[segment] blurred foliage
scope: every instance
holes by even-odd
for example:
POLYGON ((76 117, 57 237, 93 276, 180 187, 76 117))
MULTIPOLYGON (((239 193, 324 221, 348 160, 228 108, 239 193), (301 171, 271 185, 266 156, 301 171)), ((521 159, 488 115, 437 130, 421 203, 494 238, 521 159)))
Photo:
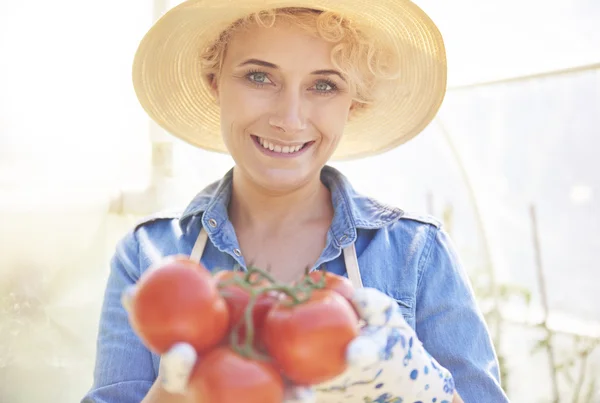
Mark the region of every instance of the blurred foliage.
MULTIPOLYGON (((503 283, 496 283, 494 279, 493 266, 486 266, 470 271, 470 277, 476 297, 491 333, 498 357, 500 373, 503 388, 510 398, 511 391, 508 385, 511 374, 508 356, 502 339, 503 331, 507 325, 518 325, 541 329, 542 337, 535 340, 530 352, 532 355, 542 353, 551 356, 547 370, 551 381, 547 386, 552 390, 552 403, 568 402, 575 403, 599 403, 597 386, 599 386, 600 372, 599 368, 590 368, 589 361, 590 357, 600 345, 600 338, 587 337, 574 333, 566 333, 557 331, 549 327, 545 318, 541 323, 531 324, 523 322, 516 323, 502 315, 501 304, 521 301, 523 307, 524 317, 532 305, 532 291, 517 284, 503 283), (557 334, 571 339, 572 349, 557 354, 555 343, 557 334), (560 387, 561 380, 565 387, 560 387)), ((451 204, 443 208, 442 218, 447 231, 452 235, 454 219, 454 213, 451 204)), ((537 250, 536 253, 541 253, 537 244, 530 247, 537 250)), ((534 239, 537 235, 537 227, 533 227, 534 239)), ((543 272, 541 266, 540 281, 544 281, 543 272)))

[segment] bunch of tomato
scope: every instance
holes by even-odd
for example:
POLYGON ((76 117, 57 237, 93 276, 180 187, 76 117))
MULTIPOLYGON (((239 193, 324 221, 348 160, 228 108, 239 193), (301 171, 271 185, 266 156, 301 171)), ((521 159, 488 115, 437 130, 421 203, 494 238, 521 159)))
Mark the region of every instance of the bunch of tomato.
POLYGON ((137 285, 130 309, 130 322, 135 332, 149 349, 158 354, 163 354, 176 343, 185 342, 193 346, 200 357, 193 370, 188 387, 196 401, 206 403, 230 403, 242 401, 250 403, 280 403, 283 399, 285 384, 289 382, 306 386, 318 384, 334 378, 346 370, 345 348, 359 333, 359 319, 350 301, 354 288, 347 278, 323 271, 312 271, 292 285, 278 283, 267 273, 255 268, 244 271, 218 271, 213 274, 199 263, 179 255, 166 258, 143 274, 137 285))

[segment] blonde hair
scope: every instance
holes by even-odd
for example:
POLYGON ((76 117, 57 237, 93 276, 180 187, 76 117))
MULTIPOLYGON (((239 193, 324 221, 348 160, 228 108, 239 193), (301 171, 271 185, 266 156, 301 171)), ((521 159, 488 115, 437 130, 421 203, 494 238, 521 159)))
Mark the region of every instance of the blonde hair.
POLYGON ((267 28, 274 26, 277 20, 285 21, 327 41, 335 44, 332 50, 331 58, 333 64, 347 80, 354 96, 355 105, 354 110, 363 109, 376 100, 378 91, 385 87, 384 82, 395 78, 399 75, 399 65, 398 54, 375 40, 375 36, 369 36, 352 21, 335 13, 304 8, 278 8, 251 14, 244 18, 237 21, 224 31, 201 55, 203 74, 210 81, 220 74, 228 43, 232 36, 242 30, 256 25, 267 28))

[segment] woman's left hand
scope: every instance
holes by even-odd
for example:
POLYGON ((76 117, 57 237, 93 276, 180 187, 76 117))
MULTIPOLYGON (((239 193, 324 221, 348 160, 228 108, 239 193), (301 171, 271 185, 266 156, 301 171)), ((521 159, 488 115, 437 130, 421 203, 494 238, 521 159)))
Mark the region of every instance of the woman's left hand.
POLYGON ((449 372, 435 361, 423 347, 416 334, 404 319, 396 301, 385 294, 373 288, 361 288, 356 290, 352 302, 360 317, 365 323, 359 336, 349 344, 346 355, 349 366, 344 373, 332 380, 314 387, 314 395, 304 388, 299 389, 300 393, 295 401, 304 402, 318 401, 319 403, 356 402, 388 403, 397 402, 452 402, 455 395, 453 378, 449 372))

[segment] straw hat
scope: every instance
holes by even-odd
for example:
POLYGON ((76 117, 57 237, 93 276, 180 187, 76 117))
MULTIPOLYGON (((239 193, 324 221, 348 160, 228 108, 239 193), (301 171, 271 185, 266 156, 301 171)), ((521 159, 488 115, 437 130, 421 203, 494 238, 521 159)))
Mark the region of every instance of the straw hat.
POLYGON ((363 25, 365 30, 401 54, 401 72, 398 78, 386 85, 386 91, 367 111, 350 119, 337 149, 332 158, 336 160, 353 159, 377 154, 394 148, 416 136, 428 125, 437 112, 445 95, 447 68, 443 40, 436 26, 422 10, 409 0, 376 0, 369 2, 362 0, 188 0, 171 9, 159 19, 143 38, 135 55, 133 66, 134 89, 141 105, 153 120, 168 132, 193 145, 207 150, 228 153, 221 136, 219 110, 201 74, 200 53, 229 25, 248 14, 269 8, 292 7, 303 7, 339 13, 363 25))

